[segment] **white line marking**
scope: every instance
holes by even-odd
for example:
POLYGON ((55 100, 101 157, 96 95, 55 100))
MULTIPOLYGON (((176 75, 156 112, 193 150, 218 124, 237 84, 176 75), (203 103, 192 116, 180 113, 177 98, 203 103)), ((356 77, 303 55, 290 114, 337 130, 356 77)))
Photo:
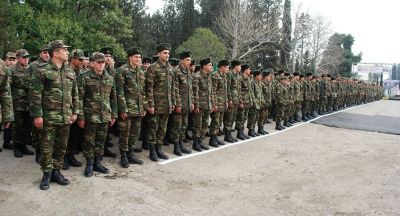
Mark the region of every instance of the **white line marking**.
MULTIPOLYGON (((275 135, 285 132, 305 124, 307 124, 320 118, 332 115, 338 113, 346 111, 354 108, 357 107, 363 106, 372 103, 366 103, 368 104, 364 104, 347 108, 345 109, 334 112, 320 116, 317 117, 306 122, 299 123, 293 126, 280 131, 276 131, 265 135, 261 135, 256 137, 245 140, 240 141, 233 143, 229 143, 229 145, 226 141, 225 145, 221 146, 217 148, 212 148, 209 150, 203 150, 202 152, 198 152, 194 153, 192 150, 192 153, 187 155, 178 157, 160 162, 157 164, 162 165, 164 165, 181 160, 197 156, 204 154, 206 154, 226 148, 237 145, 243 144, 248 142, 275 135)), ((377 101, 373 102, 374 103, 377 101)))

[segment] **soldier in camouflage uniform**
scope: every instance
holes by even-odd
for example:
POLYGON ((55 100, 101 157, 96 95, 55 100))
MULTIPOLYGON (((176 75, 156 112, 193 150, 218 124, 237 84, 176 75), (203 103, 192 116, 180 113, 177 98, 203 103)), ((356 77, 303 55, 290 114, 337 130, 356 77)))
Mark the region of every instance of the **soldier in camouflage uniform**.
POLYGON ((168 159, 168 157, 161 149, 166 130, 168 118, 174 109, 177 113, 181 113, 181 107, 179 95, 176 94, 174 75, 168 60, 171 47, 169 44, 159 44, 156 49, 158 58, 156 62, 149 67, 146 73, 145 86, 146 97, 149 106, 148 110, 149 118, 149 128, 147 140, 150 151, 149 156, 152 161, 158 161, 158 158, 168 159))
MULTIPOLYGON (((77 167, 81 167, 83 164, 74 157, 75 153, 79 152, 79 148, 82 148, 84 140, 84 129, 79 127, 77 122, 73 122, 70 127, 69 137, 67 146, 67 150, 64 159, 63 170, 69 170, 70 166, 77 167)), ((75 49, 71 51, 70 58, 69 66, 73 69, 77 78, 83 73, 84 73, 82 67, 84 58, 84 54, 83 50, 79 49, 75 49)))
MULTIPOLYGON (((11 92, 10 83, 10 77, 9 79, 10 74, 11 73, 7 72, 7 69, 4 62, 0 59, 0 114, 0 123, 3 123, 5 129, 10 127, 11 122, 14 121, 13 105, 11 92)), ((0 153, 2 150, 2 148, 0 148, 0 153)))
MULTIPOLYGON (((48 44, 46 44, 42 46, 40 50, 39 57, 37 60, 29 64, 27 70, 30 76, 32 77, 33 73, 39 66, 48 62, 50 58, 48 50, 48 44)), ((39 134, 40 130, 39 130, 32 125, 32 147, 36 148, 35 149, 35 160, 39 165, 40 153, 39 134)))
MULTIPOLYGON (((2 62, 1 58, 0 60, 0 64, 4 64, 4 71, 8 74, 7 76, 10 80, 11 76, 10 67, 14 67, 17 63, 16 57, 16 53, 14 52, 8 52, 6 55, 6 56, 5 62, 2 62)), ((3 133, 3 148, 8 149, 13 149, 12 138, 12 127, 10 124, 10 127, 6 128, 4 128, 3 133)))
POLYGON ((172 138, 174 143, 174 149, 173 151, 175 155, 181 156, 182 153, 189 154, 192 152, 185 147, 183 141, 188 125, 188 118, 189 114, 194 108, 193 100, 192 83, 193 79, 192 74, 190 70, 191 58, 191 51, 184 51, 179 54, 180 58, 180 62, 179 67, 176 71, 175 78, 175 84, 177 92, 180 96, 181 102, 181 114, 174 111, 172 116, 173 120, 172 138))
POLYGON ((239 99, 241 87, 240 84, 241 75, 239 74, 241 70, 241 62, 237 60, 232 60, 231 63, 230 71, 227 75, 227 86, 228 104, 228 108, 226 112, 224 113, 224 117, 223 119, 225 136, 224 141, 231 142, 237 142, 237 139, 232 138, 231 132, 233 124, 236 119, 238 111, 239 105, 239 99))
MULTIPOLYGON (((210 58, 200 60, 201 71, 193 76, 193 97, 194 101, 193 130, 193 149, 196 151, 208 150, 210 148, 205 145, 202 142, 205 137, 208 128, 209 118, 211 113, 218 112, 218 108, 216 105, 213 92, 211 74, 213 66, 210 58)), ((219 145, 215 143, 211 143, 214 147, 218 147, 219 145)))
POLYGON ((294 74, 293 72, 294 80, 294 112, 292 118, 294 122, 300 122, 301 120, 299 114, 301 110, 301 106, 303 99, 303 88, 302 84, 299 80, 300 78, 300 74, 296 72, 294 74))
MULTIPOLYGON (((223 145, 226 144, 218 139, 217 135, 220 129, 221 120, 221 116, 223 116, 225 111, 228 107, 227 86, 227 80, 226 75, 229 70, 229 60, 221 60, 218 64, 218 70, 212 74, 212 81, 213 91, 215 96, 215 100, 217 109, 215 112, 211 113, 211 123, 209 131, 210 131, 210 138, 209 145, 213 146, 223 145)), ((234 140, 229 140, 232 142, 234 140)))
POLYGON ((294 108, 295 94, 294 81, 294 77, 289 74, 291 73, 285 73, 285 77, 286 77, 288 81, 286 86, 289 94, 287 104, 285 107, 284 116, 284 125, 282 126, 289 127, 293 126, 290 120, 293 113, 294 108))
POLYGON ((308 73, 306 74, 306 78, 303 82, 303 99, 302 118, 303 121, 307 121, 311 119, 312 117, 310 116, 311 112, 311 105, 313 98, 313 88, 311 84, 311 80, 313 76, 313 74, 312 73, 308 73))
POLYGON ((68 52, 67 48, 70 46, 65 46, 62 41, 58 40, 50 43, 49 52, 51 59, 48 63, 41 66, 34 71, 31 85, 30 98, 30 109, 31 115, 34 119, 34 126, 40 130, 41 157, 40 161, 41 169, 43 172, 43 177, 39 187, 43 190, 48 189, 50 180, 56 182, 61 185, 68 185, 70 182, 61 174, 60 170, 63 165, 63 158, 66 150, 69 132, 69 125, 76 121, 77 115, 79 111, 79 99, 76 81, 76 77, 74 71, 64 63, 68 60, 68 52))
POLYGON ((27 68, 30 56, 28 52, 24 48, 16 51, 17 60, 17 64, 10 68, 11 75, 10 84, 13 101, 14 112, 14 116, 15 120, 13 123, 13 128, 12 132, 14 156, 19 158, 25 155, 33 155, 34 153, 28 149, 26 145, 30 145, 32 141, 31 133, 32 131, 32 124, 29 111, 29 98, 28 98, 30 86, 31 79, 30 75, 26 69, 27 68))
MULTIPOLYGON (((113 49, 110 47, 103 47, 105 48, 101 48, 99 52, 104 54, 105 56, 105 61, 106 65, 105 69, 110 75, 114 76, 116 72, 115 66, 115 62, 113 58, 113 49)), ((111 143, 111 139, 110 135, 112 132, 115 136, 119 137, 118 123, 117 123, 110 127, 107 134, 107 137, 104 149, 104 156, 107 157, 115 157, 118 155, 117 154, 113 152, 108 148, 113 146, 115 144, 111 143)))
POLYGON ((272 106, 272 78, 271 69, 266 69, 268 70, 262 73, 263 78, 262 83, 263 104, 262 105, 257 123, 258 129, 257 133, 263 135, 268 134, 268 133, 264 128, 264 124, 266 124, 270 107, 272 106))
POLYGON ((253 106, 254 105, 254 101, 252 89, 252 78, 250 74, 251 73, 251 69, 249 65, 245 64, 241 66, 242 75, 239 83, 241 90, 240 88, 239 101, 239 106, 238 113, 235 124, 236 125, 237 133, 237 138, 242 140, 249 139, 249 136, 245 135, 244 132, 244 125, 246 121, 247 121, 249 108, 253 106))
POLYGON ((255 137, 260 135, 256 133, 255 128, 257 121, 259 117, 261 107, 265 104, 264 101, 262 85, 262 76, 261 71, 257 70, 252 73, 253 77, 251 85, 252 84, 251 88, 252 88, 253 99, 253 103, 252 107, 250 107, 248 115, 248 120, 247 124, 248 132, 248 136, 255 137))
POLYGON ((120 165, 126 169, 131 164, 137 164, 142 165, 144 162, 135 156, 133 151, 139 138, 142 119, 145 115, 147 108, 147 103, 144 90, 145 78, 144 72, 140 66, 142 57, 142 52, 141 48, 132 48, 127 50, 128 63, 120 67, 115 75, 117 96, 118 100, 118 107, 119 119, 118 121, 120 133, 119 141, 121 157, 120 165))
POLYGON ((78 77, 79 103, 80 105, 78 119, 78 123, 79 127, 84 128, 84 138, 83 149, 84 155, 87 161, 86 167, 84 173, 86 177, 91 177, 95 171, 105 174, 109 173, 109 170, 101 164, 101 158, 104 153, 104 144, 106 139, 108 127, 113 125, 117 116, 117 100, 115 86, 114 77, 105 71, 105 55, 96 51, 93 55, 94 64, 92 69, 83 74, 78 77))
POLYGON ((282 130, 286 128, 282 126, 282 121, 284 117, 285 113, 285 106, 287 106, 289 98, 289 94, 288 87, 289 82, 287 77, 280 77, 276 78, 279 79, 279 83, 276 84, 276 92, 275 90, 276 96, 276 101, 275 99, 276 105, 276 125, 275 129, 278 130, 282 130))

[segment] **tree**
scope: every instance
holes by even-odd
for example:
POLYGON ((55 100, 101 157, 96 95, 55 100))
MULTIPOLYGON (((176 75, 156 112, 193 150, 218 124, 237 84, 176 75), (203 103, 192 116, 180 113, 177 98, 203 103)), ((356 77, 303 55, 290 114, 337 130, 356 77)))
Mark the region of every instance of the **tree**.
POLYGON ((217 19, 215 30, 222 40, 228 49, 231 59, 241 59, 248 55, 257 51, 266 43, 271 42, 271 38, 278 29, 269 29, 270 26, 261 21, 256 15, 249 1, 232 0, 230 1, 225 1, 223 9, 217 19))
POLYGON ((284 5, 282 23, 282 33, 281 46, 280 53, 281 63, 281 67, 286 70, 289 69, 290 53, 291 49, 292 49, 291 45, 292 41, 292 29, 291 8, 291 1, 289 0, 285 0, 284 5))
POLYGON ((204 58, 211 57, 213 61, 217 61, 226 58, 227 50, 223 43, 221 41, 210 29, 202 28, 198 28, 190 38, 186 41, 181 44, 176 51, 177 54, 185 50, 190 50, 192 53, 192 58, 199 60, 204 58))
POLYGON ((330 27, 330 23, 325 17, 320 15, 317 15, 312 18, 312 22, 311 27, 312 25, 311 34, 311 56, 312 72, 316 72, 317 66, 320 63, 323 50, 326 49, 327 45, 328 45, 329 35, 331 34, 330 27))

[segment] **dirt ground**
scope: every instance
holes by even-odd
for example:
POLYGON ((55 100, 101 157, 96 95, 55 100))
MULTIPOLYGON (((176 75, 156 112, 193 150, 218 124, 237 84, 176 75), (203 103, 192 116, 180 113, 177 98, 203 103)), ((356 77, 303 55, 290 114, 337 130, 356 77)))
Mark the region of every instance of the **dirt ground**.
MULTIPOLYGON (((400 136, 328 127, 316 124, 305 123, 281 133, 240 144, 174 161, 163 165, 151 162, 147 157, 147 151, 138 155, 145 160, 145 165, 124 169, 119 166, 119 159, 105 159, 105 164, 113 172, 109 175, 96 175, 90 178, 83 177, 83 168, 73 168, 62 173, 72 181, 68 187, 51 184, 49 191, 41 191, 38 186, 42 175, 33 157, 14 158, 11 151, 5 149, 0 155, 0 215, 234 215, 326 215, 339 216, 400 215, 400 136)), ((400 115, 400 101, 381 101, 351 109, 346 112, 370 115, 386 115, 396 117, 400 115)), ((172 158, 172 146, 167 151, 172 158)), ((272 125, 268 125, 269 131, 273 132, 272 125)))

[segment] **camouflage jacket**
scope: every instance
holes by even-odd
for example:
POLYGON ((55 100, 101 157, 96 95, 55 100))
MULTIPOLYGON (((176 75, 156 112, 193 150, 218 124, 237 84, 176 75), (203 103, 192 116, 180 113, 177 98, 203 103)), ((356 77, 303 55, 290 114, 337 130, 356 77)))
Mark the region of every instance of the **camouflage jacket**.
POLYGON ((50 60, 48 63, 41 65, 35 70, 33 74, 30 92, 30 111, 32 117, 43 117, 45 122, 49 124, 63 125, 64 124, 70 124, 70 120, 73 114, 78 114, 79 110, 79 98, 75 73, 71 68, 64 64, 59 70, 50 60))
POLYGON ((1 113, 0 118, 0 122, 10 122, 14 121, 13 106, 11 91, 8 74, 6 71, 6 66, 5 68, 4 62, 0 61, 0 111, 1 113))
POLYGON ((84 120, 91 123, 106 123, 111 121, 111 119, 117 119, 117 101, 114 78, 113 76, 104 71, 102 75, 97 75, 95 71, 91 70, 84 74, 81 74, 78 78, 79 104, 80 104, 78 120, 84 120))
POLYGON ((302 90, 301 86, 302 86, 300 82, 298 81, 294 81, 293 85, 294 89, 293 88, 294 92, 294 100, 295 102, 299 102, 303 101, 303 97, 302 90))
POLYGON ((242 75, 242 77, 240 80, 240 85, 241 87, 239 100, 241 104, 242 102, 244 106, 244 108, 249 108, 253 106, 254 106, 253 90, 252 85, 252 81, 251 77, 249 77, 242 75))
POLYGON ((239 104, 239 100, 241 88, 240 79, 241 81, 241 75, 235 72, 231 71, 227 74, 227 84, 228 94, 227 92, 228 97, 228 101, 232 101, 233 106, 234 105, 238 105, 239 104))
POLYGON ((193 78, 193 90, 194 106, 200 108, 200 110, 206 110, 211 111, 211 110, 215 103, 213 92, 212 84, 211 75, 203 72, 203 71, 200 72, 195 74, 193 78))
POLYGON ((288 104, 289 96, 289 92, 287 86, 285 86, 282 84, 277 82, 276 85, 276 97, 275 101, 277 105, 282 106, 284 106, 288 104))
POLYGON ((147 108, 147 102, 144 89, 145 81, 145 77, 144 73, 140 67, 138 67, 135 69, 129 64, 120 67, 117 71, 115 76, 116 94, 117 94, 118 108, 119 113, 128 113, 128 116, 144 116, 145 112, 147 108))
POLYGON ((289 95, 288 98, 288 102, 289 104, 293 104, 295 100, 295 89, 294 84, 295 83, 291 82, 285 87, 287 87, 289 95))
POLYGON ((179 68, 176 72, 175 77, 175 85, 178 92, 176 93, 180 95, 181 112, 182 114, 186 114, 190 113, 190 107, 192 103, 193 105, 193 93, 192 86, 193 78, 192 74, 189 70, 184 68, 180 65, 179 68))
POLYGON ((218 111, 221 112, 225 111, 227 109, 226 104, 227 102, 228 104, 227 87, 227 81, 226 74, 225 74, 221 72, 217 71, 213 73, 212 77, 212 81, 213 91, 215 95, 216 102, 216 106, 218 106, 218 111))
POLYGON ((29 92, 31 80, 31 77, 26 68, 21 65, 18 62, 15 66, 11 67, 10 66, 11 75, 10 84, 14 111, 30 112, 29 111, 29 92))
POLYGON ((252 90, 254 101, 254 107, 257 109, 261 109, 261 108, 264 104, 263 90, 262 81, 256 80, 254 79, 252 83, 252 90))
POLYGON ((31 75, 29 76, 33 76, 33 72, 41 65, 47 63, 40 58, 35 61, 30 63, 26 70, 27 70, 27 72, 31 75))
POLYGON ((264 102, 263 106, 266 107, 271 107, 272 105, 272 90, 273 92, 272 85, 272 81, 263 80, 262 82, 263 98, 264 98, 263 102, 264 102))
POLYGON ((154 106, 155 114, 168 114, 172 112, 173 106, 181 106, 181 101, 179 95, 176 95, 177 91, 175 85, 174 75, 170 65, 167 61, 164 66, 158 59, 156 62, 150 65, 146 73, 145 86, 145 91, 147 100, 150 108, 154 106))
POLYGON ((308 80, 304 80, 303 85, 304 100, 309 101, 313 100, 313 88, 311 83, 312 82, 308 80))

